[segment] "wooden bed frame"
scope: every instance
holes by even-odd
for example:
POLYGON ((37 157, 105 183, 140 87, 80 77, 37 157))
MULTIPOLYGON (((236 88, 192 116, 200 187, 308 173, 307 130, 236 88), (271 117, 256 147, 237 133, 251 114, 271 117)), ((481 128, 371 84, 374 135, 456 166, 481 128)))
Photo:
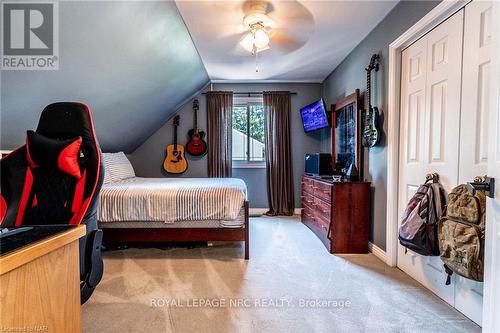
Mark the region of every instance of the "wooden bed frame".
POLYGON ((103 228, 103 241, 108 244, 148 242, 185 242, 218 241, 245 241, 245 260, 249 260, 249 205, 248 201, 244 201, 243 207, 244 211, 244 228, 103 228))

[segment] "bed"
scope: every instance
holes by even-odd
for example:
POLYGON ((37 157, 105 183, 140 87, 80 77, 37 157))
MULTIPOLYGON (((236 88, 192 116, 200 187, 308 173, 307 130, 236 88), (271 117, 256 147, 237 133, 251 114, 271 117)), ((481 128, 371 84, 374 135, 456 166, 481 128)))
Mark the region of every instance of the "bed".
POLYGON ((245 259, 249 259, 249 241, 247 187, 241 179, 231 178, 144 178, 135 176, 124 179, 106 182, 101 189, 98 216, 99 226, 104 232, 104 240, 105 244, 143 242, 161 242, 218 241, 245 241, 245 259))

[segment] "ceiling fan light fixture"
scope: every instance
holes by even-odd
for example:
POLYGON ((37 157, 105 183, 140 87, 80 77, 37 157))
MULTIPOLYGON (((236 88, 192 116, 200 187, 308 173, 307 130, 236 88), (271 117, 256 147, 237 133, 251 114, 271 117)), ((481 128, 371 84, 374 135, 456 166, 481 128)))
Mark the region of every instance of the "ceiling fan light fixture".
POLYGON ((240 45, 247 51, 251 53, 257 53, 269 49, 270 38, 267 32, 263 28, 263 27, 260 23, 256 23, 250 27, 251 31, 244 35, 240 41, 240 45))
POLYGON ((243 20, 243 24, 248 27, 250 27, 257 24, 261 25, 266 31, 268 33, 272 30, 276 29, 277 26, 274 20, 273 21, 270 17, 263 13, 262 13, 255 12, 245 16, 243 20))
POLYGON ((254 41, 253 34, 251 33, 247 33, 239 42, 241 46, 242 47, 247 51, 249 52, 253 52, 253 47, 254 41))
POLYGON ((254 33, 254 43, 257 49, 261 49, 266 47, 269 45, 270 39, 267 33, 261 29, 257 29, 254 33))
POLYGON ((255 71, 259 72, 258 61, 258 53, 270 48, 270 40, 273 36, 276 30, 277 26, 276 22, 266 15, 268 8, 268 2, 256 1, 252 3, 250 10, 246 11, 247 15, 244 16, 243 21, 244 26, 250 29, 248 33, 244 35, 240 41, 240 46, 244 49, 252 54, 255 58, 255 71))

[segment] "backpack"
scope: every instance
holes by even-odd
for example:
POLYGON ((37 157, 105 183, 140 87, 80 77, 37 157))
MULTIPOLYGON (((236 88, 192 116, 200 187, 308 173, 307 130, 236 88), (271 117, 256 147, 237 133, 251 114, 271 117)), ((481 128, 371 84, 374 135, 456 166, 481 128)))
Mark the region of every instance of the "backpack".
POLYGON ((409 202, 404 212, 399 232, 399 238, 400 244, 406 248, 405 252, 409 249, 419 254, 426 256, 436 256, 440 255, 437 234, 437 224, 442 215, 445 208, 445 193, 443 188, 438 182, 428 183, 426 183, 420 186, 409 202))
POLYGON ((466 278, 478 281, 483 281, 484 257, 485 221, 486 199, 484 192, 475 190, 469 186, 463 184, 454 188, 448 197, 447 214, 439 221, 438 228, 438 234, 441 256, 447 275, 446 285, 450 285, 451 276, 454 272, 466 278))

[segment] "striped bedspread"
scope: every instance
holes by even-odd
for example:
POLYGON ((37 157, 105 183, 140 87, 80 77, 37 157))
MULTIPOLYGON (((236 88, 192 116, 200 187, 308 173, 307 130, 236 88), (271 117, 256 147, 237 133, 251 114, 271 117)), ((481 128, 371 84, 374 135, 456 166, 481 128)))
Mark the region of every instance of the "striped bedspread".
POLYGON ((221 226, 231 226, 230 221, 236 219, 247 194, 246 184, 240 179, 232 178, 144 178, 136 177, 118 182, 103 185, 99 199, 99 222, 136 221, 162 221, 168 223, 179 221, 221 220, 221 226))

